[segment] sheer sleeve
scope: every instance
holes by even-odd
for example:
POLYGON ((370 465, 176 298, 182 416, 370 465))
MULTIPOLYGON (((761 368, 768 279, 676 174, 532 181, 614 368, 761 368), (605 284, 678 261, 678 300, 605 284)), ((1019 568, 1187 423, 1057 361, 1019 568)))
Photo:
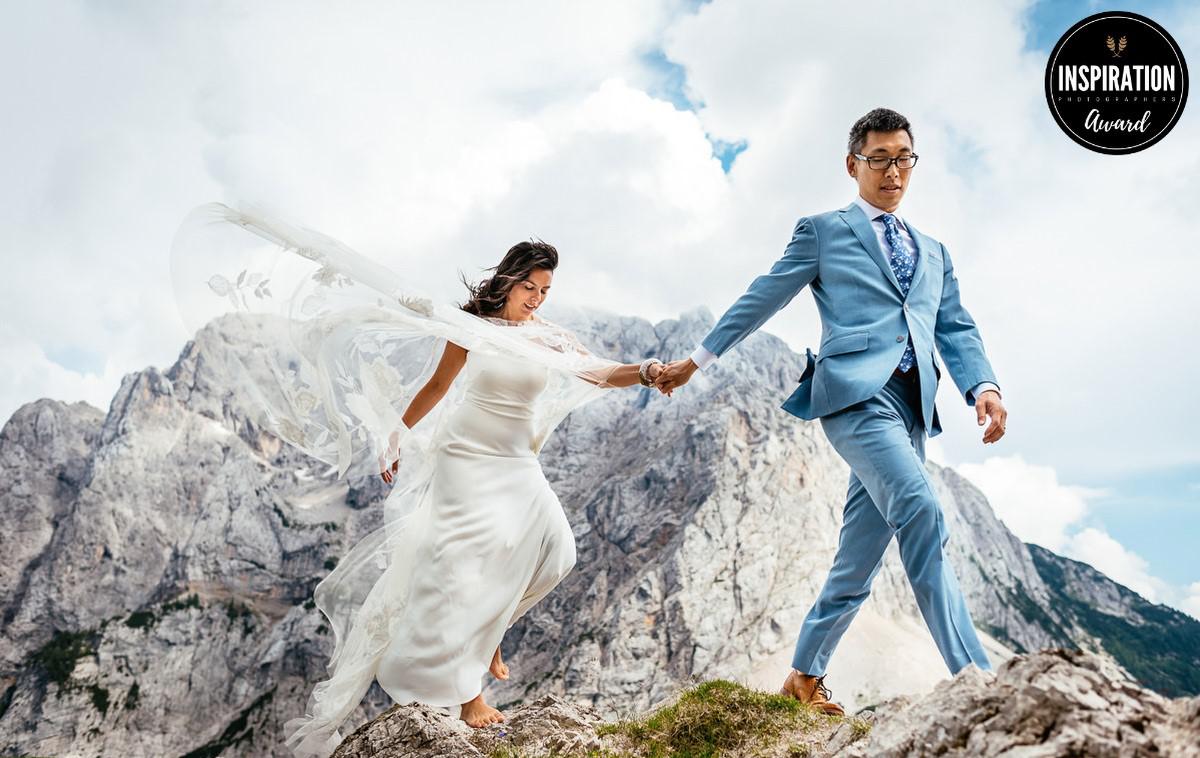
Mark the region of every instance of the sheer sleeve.
POLYGON ((238 427, 244 439, 271 435, 328 466, 329 477, 376 477, 377 460, 393 430, 400 433, 400 469, 383 507, 383 526, 359 540, 314 590, 314 601, 333 629, 334 645, 326 680, 315 685, 304 715, 285 723, 286 742, 297 756, 327 756, 341 739, 338 729, 358 704, 374 676, 376 663, 392 634, 390 626, 408 600, 397 588, 413 570, 412 559, 426 528, 434 452, 452 414, 465 401, 464 381, 457 379, 443 399, 410 430, 401 421, 404 411, 431 375, 446 342, 546 367, 548 382, 533 402, 533 451, 538 453, 559 423, 572 410, 605 393, 610 375, 620 364, 592 354, 571 331, 540 318, 518 328, 464 312, 454 304, 436 302, 414 285, 418 278, 385 268, 331 237, 275 217, 260 208, 210 203, 195 208, 184 220, 172 241, 171 266, 175 295, 185 324, 196 333, 210 378, 226 390, 222 405, 204 411, 238 427))

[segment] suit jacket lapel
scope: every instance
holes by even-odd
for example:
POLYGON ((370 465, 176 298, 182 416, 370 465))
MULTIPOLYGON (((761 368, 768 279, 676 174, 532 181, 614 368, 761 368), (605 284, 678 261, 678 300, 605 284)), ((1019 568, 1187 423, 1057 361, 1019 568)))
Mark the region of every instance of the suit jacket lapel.
POLYGON ((850 227, 860 242, 901 296, 903 297, 902 288, 884 253, 880 248, 876 235, 870 221, 862 210, 856 203, 851 203, 841 211, 842 217, 850 227))
POLYGON ((930 252, 931 248, 928 240, 910 223, 906 220, 906 225, 910 234, 917 246, 916 254, 917 258, 913 280, 910 286, 910 294, 915 291, 928 264, 924 261, 926 253, 930 252))

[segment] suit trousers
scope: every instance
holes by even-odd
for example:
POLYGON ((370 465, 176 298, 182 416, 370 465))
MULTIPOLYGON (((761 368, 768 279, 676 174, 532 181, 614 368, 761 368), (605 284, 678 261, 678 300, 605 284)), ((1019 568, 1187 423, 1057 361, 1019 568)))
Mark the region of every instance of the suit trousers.
POLYGON ((901 558, 922 615, 951 674, 972 663, 987 671, 992 666, 978 638, 956 578, 945 552, 948 534, 943 514, 925 468, 925 433, 920 410, 920 390, 915 366, 906 376, 895 372, 877 395, 821 418, 823 430, 836 451, 850 465, 851 472, 836 556, 825 583, 802 626, 793 657, 793 668, 805 674, 822 676, 835 647, 867 596, 893 535, 897 537, 901 558))

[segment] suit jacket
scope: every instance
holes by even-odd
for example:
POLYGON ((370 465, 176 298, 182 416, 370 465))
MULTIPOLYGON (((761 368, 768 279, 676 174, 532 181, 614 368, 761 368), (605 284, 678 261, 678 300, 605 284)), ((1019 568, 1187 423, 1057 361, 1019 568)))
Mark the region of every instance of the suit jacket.
POLYGON ((976 402, 970 390, 983 381, 997 382, 975 322, 960 301, 959 287, 946 246, 917 230, 906 218, 906 226, 917 247, 917 264, 907 297, 903 293, 867 216, 857 204, 853 203, 841 209, 799 219, 783 255, 767 273, 756 278, 700 343, 718 357, 754 331, 810 284, 823 327, 818 355, 806 348, 807 365, 796 388, 781 407, 795 416, 810 420, 831 414, 879 393, 899 363, 911 334, 921 386, 921 413, 928 438, 942 432, 934 397, 942 371, 934 351, 935 346, 969 407, 976 402))

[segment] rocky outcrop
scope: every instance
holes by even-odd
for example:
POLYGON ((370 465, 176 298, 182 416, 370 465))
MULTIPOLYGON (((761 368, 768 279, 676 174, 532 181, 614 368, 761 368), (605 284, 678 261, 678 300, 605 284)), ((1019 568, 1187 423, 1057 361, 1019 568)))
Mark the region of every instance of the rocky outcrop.
POLYGON ((460 719, 441 710, 418 704, 396 705, 346 737, 335 753, 336 758, 369 758, 373 756, 425 756, 429 758, 486 758, 502 750, 531 754, 585 755, 604 746, 605 742, 596 731, 605 722, 592 707, 572 703, 558 696, 548 695, 513 709, 504 722, 477 729, 468 726, 460 719))
MULTIPOLYGON (((721 750, 723 756, 842 756, 846 758, 909 758, 923 756, 1087 756, 1091 758, 1193 757, 1200 754, 1200 698, 1170 700, 1136 685, 1106 658, 1077 651, 1055 650, 1012 658, 991 675, 971 666, 921 697, 901 697, 882 705, 864 721, 817 718, 815 726, 781 736, 772 744, 721 750)), ((556 696, 545 696, 513 710, 506 722, 474 730, 451 716, 420 705, 396 706, 348 737, 333 758, 451 758, 479 758, 499 754, 532 758, 551 755, 567 758, 602 752, 634 758, 649 754, 648 745, 603 727, 604 722, 591 707, 573 703, 556 696)), ((644 723, 653 713, 636 718, 644 723)), ((715 722, 721 714, 708 714, 715 722)))
MULTIPOLYGON (((63 537, 60 529, 74 502, 92 477, 93 453, 99 441, 103 413, 84 403, 66 404, 52 400, 39 400, 21 408, 0 431, 0 498, 5 527, 0 542, 4 557, 0 564, 0 627, 8 629, 26 607, 42 607, 37 596, 43 591, 35 577, 41 567, 57 559, 63 537)), ((0 667, 10 670, 20 662, 20 651, 0 645, 0 667)))
POLYGON ((1200 698, 1171 700, 1136 685, 1105 658, 1087 653, 1059 651, 1016 657, 999 668, 994 677, 972 667, 936 687, 932 693, 916 699, 902 698, 879 707, 870 736, 840 753, 848 757, 895 758, 932 755, 967 756, 1086 756, 1098 758, 1137 758, 1153 756, 1200 756, 1200 698))
MULTIPOLYGON (((311 685, 322 678, 333 640, 311 600, 312 589, 353 543, 380 524, 384 488, 376 481, 337 482, 325 464, 307 458, 250 424, 223 357, 283 343, 268 321, 253 333, 218 321, 202 330, 167 371, 151 368, 127 376, 107 412, 43 399, 20 408, 0 432, 0 513, 11 528, 0 530, 0 603, 0 753, 215 754, 235 746, 239 754, 286 755, 278 725, 302 712, 311 685)), ((748 680, 764 669, 773 677, 827 571, 836 543, 848 472, 819 429, 777 408, 799 375, 800 359, 775 337, 758 332, 669 399, 642 388, 616 391, 568 416, 542 454, 543 465, 575 528, 579 560, 566 580, 510 630, 503 647, 514 676, 489 685, 488 699, 509 709, 547 695, 590 705, 602 717, 647 710, 697 678, 748 680)), ((1106 632, 1064 601, 1031 552, 997 520, 982 495, 954 472, 930 465, 951 533, 950 555, 980 628, 1012 650, 1070 643, 1102 649, 1106 632)), ((916 646, 929 644, 894 547, 855 626, 879 625, 871 646, 850 637, 839 650, 828 682, 851 705, 924 690, 946 675, 939 661, 920 658, 916 646), (877 688, 864 690, 845 674, 856 666, 877 688), (920 662, 918 677, 896 669, 896 657, 920 662)), ((574 326, 595 352, 626 360, 687 355, 713 322, 706 310, 656 324, 598 313, 549 314, 574 326)), ((375 686, 342 732, 369 721, 391 704, 375 686)), ((1076 572, 1072 593, 1111 592, 1103 576, 1076 572)), ((1148 633, 1165 623, 1144 609, 1137 615, 1148 633)), ((1185 623, 1171 634, 1196 634, 1185 623)))

